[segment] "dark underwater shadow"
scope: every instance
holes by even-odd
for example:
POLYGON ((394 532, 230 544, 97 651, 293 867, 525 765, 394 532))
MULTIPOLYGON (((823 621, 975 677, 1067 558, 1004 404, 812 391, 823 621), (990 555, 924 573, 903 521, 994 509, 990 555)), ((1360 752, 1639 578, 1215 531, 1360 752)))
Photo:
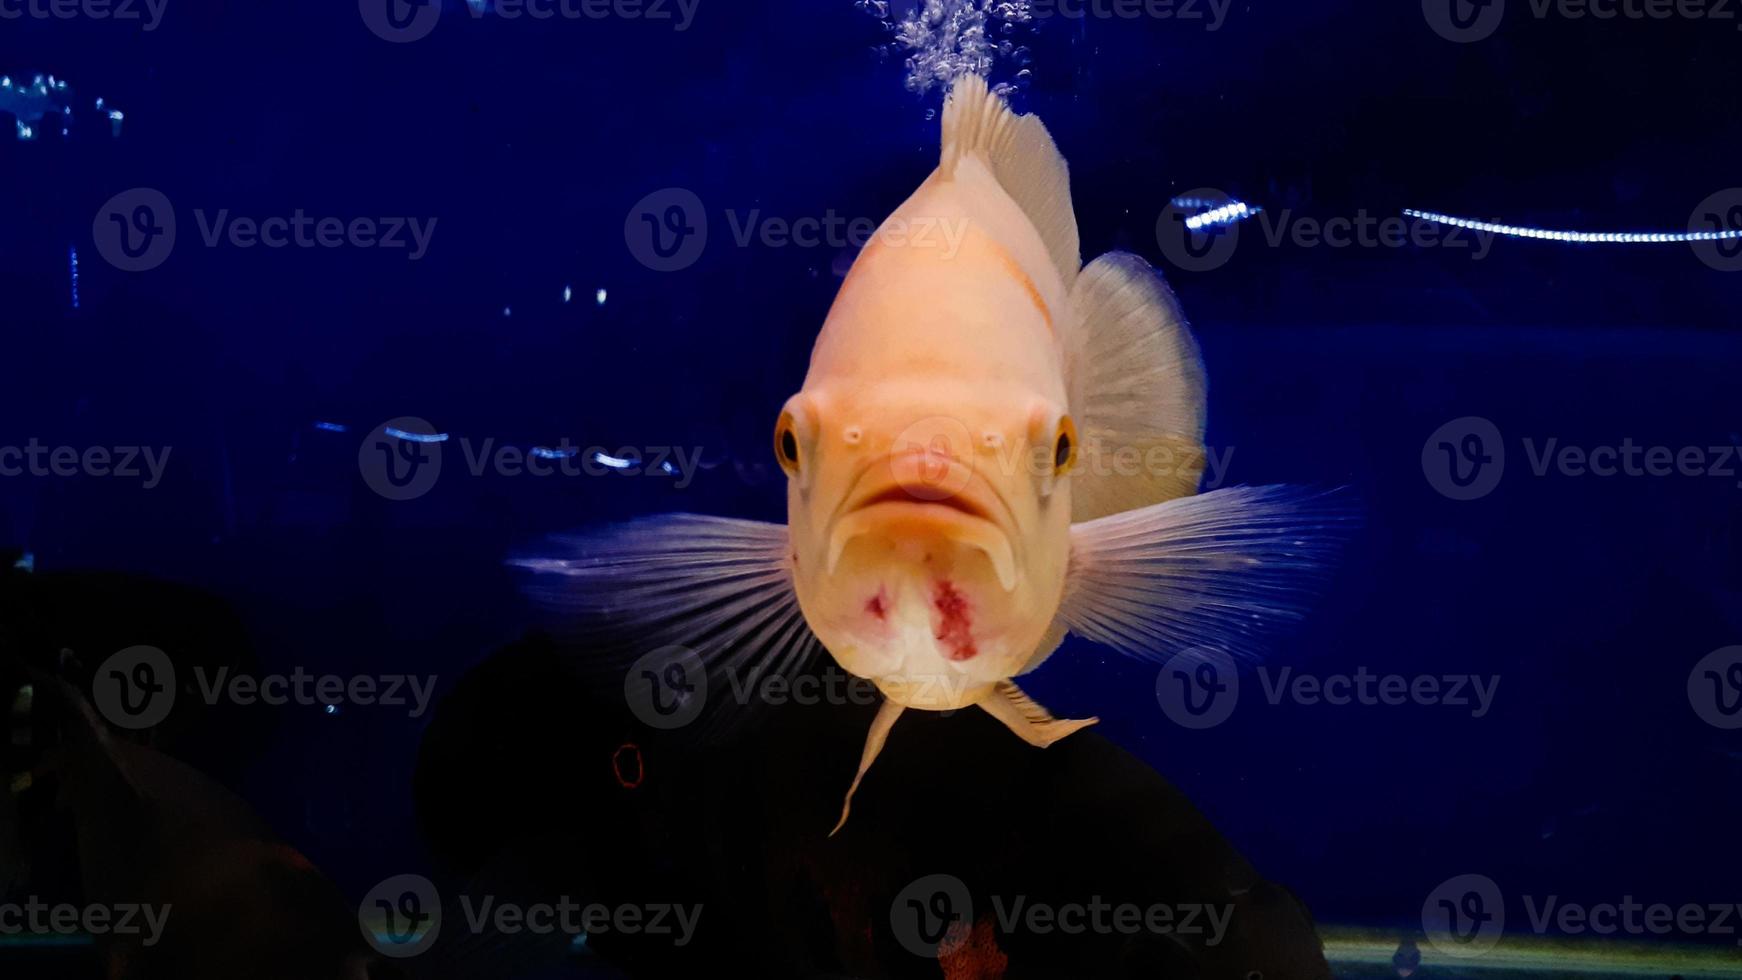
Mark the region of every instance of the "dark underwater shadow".
POLYGON ((1176 788, 1132 755, 1090 730, 1043 750, 1031 748, 983 712, 909 713, 859 791, 851 819, 839 835, 828 838, 876 706, 826 672, 811 691, 835 696, 787 700, 728 741, 713 744, 650 729, 636 719, 621 694, 580 683, 554 641, 536 636, 504 649, 464 677, 437 710, 421 750, 415 782, 419 821, 447 878, 470 879, 505 861, 528 871, 542 893, 609 905, 700 904, 694 935, 605 933, 587 938, 589 950, 632 977, 695 976, 726 969, 770 977, 1148 977, 1277 980, 1331 976, 1309 912, 1288 890, 1265 880, 1176 788), (1165 909, 1168 922, 1116 911, 1165 909))

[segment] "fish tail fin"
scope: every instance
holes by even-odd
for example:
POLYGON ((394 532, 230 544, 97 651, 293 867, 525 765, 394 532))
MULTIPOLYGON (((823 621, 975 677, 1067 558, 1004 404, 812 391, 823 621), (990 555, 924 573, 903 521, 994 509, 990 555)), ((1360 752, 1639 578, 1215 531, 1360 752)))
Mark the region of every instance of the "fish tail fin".
POLYGON ((979 156, 988 166, 994 178, 1035 227, 1067 290, 1074 282, 1081 267, 1078 231, 1071 199, 1067 164, 1039 117, 1014 114, 1002 97, 990 90, 984 78, 969 73, 954 84, 946 101, 942 122, 942 147, 938 175, 950 180, 963 157, 979 156))
POLYGON ((1067 346, 1067 378, 1083 456, 1071 477, 1073 522, 1087 521, 1196 493, 1203 469, 1207 384, 1199 349, 1176 300, 1161 276, 1141 256, 1115 251, 1099 257, 1084 268, 1073 289, 1072 300, 1078 319, 1067 346))

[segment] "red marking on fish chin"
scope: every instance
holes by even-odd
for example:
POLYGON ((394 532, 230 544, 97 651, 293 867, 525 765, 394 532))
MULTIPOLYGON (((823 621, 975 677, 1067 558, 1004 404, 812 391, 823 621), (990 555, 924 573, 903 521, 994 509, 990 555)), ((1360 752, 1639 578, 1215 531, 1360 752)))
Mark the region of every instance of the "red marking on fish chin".
POLYGON ((867 602, 866 609, 873 617, 880 621, 887 621, 887 603, 886 592, 880 588, 879 592, 867 602))
POLYGON ((971 659, 978 653, 972 636, 970 610, 967 598, 948 581, 939 581, 934 587, 933 602, 942 617, 935 637, 948 647, 947 654, 950 660, 961 661, 971 659))

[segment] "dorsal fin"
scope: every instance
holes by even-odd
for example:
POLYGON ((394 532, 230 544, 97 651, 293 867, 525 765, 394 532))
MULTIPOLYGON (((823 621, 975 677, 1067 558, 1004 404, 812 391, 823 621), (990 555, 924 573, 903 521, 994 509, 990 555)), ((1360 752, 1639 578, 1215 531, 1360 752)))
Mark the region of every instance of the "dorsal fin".
POLYGON ((1037 230, 1067 290, 1071 287, 1081 267, 1078 232, 1071 201, 1067 165, 1043 123, 1035 115, 1017 116, 1001 97, 990 91, 984 79, 971 73, 956 81, 945 104, 942 125, 942 149, 938 175, 950 180, 960 159, 976 154, 986 162, 993 176, 1037 230))
POLYGON ((1199 351, 1175 299, 1159 274, 1137 255, 1118 252, 1105 254, 1084 268, 1071 294, 1079 332, 1070 345, 1069 382, 1084 457, 1072 475, 1072 521, 1078 523, 1195 493, 1203 467, 1206 406, 1206 380, 1199 351))

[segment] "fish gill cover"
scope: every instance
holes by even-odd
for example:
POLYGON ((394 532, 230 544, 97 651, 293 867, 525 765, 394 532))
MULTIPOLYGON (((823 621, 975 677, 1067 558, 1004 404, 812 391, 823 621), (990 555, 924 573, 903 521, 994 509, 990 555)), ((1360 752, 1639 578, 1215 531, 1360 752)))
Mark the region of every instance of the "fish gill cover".
POLYGON ((1025 66, 1030 52, 1013 39, 1035 22, 1031 0, 856 0, 856 6, 880 20, 894 38, 879 50, 905 56, 907 89, 920 95, 937 86, 947 90, 956 79, 971 74, 987 78, 996 92, 1006 95, 1026 84, 1031 74, 1025 66), (1011 73, 1007 79, 993 80, 993 72, 1002 65, 1011 73))

